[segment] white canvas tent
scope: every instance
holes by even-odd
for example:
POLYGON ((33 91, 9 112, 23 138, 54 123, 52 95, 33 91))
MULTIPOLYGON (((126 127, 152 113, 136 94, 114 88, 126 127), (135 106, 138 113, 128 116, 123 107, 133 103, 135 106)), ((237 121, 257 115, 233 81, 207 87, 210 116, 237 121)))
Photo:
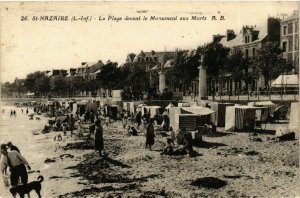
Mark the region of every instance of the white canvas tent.
POLYGON ((226 118, 225 125, 225 130, 228 131, 232 131, 239 130, 239 131, 243 130, 247 131, 248 130, 253 130, 255 125, 256 111, 262 109, 267 108, 265 107, 261 107, 241 106, 227 106, 226 109, 226 113, 225 120, 226 118))
POLYGON ((272 82, 271 87, 299 87, 299 78, 297 74, 293 74, 289 75, 280 75, 277 79, 272 82))
POLYGON ((180 115, 182 115, 189 116, 187 115, 196 116, 205 116, 214 113, 211 109, 203 107, 173 107, 169 109, 170 124, 174 131, 177 131, 179 127, 179 119, 180 115))
POLYGON ((171 103, 164 108, 166 109, 170 109, 172 107, 176 107, 171 103))
POLYGON ((290 127, 288 127, 290 131, 299 132, 299 103, 297 102, 293 103, 291 103, 290 121, 289 126, 290 127))

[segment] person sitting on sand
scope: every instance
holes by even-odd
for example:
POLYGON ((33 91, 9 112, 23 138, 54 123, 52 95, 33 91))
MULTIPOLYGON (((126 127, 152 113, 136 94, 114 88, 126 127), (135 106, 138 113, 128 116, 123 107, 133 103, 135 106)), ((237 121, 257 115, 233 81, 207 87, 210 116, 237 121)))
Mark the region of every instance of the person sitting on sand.
POLYGON ((173 140, 171 138, 167 138, 167 143, 162 153, 162 154, 171 155, 173 154, 175 145, 173 140))
POLYGON ((99 156, 102 156, 102 150, 104 150, 104 144, 103 133, 103 129, 101 125, 101 121, 99 120, 98 119, 95 123, 95 129, 94 140, 94 144, 95 150, 99 152, 99 156))
POLYGON ((13 145, 12 142, 8 142, 7 145, 7 146, 10 150, 11 151, 16 151, 20 153, 20 151, 17 146, 13 145))
POLYGON ((136 129, 132 126, 133 127, 128 127, 128 132, 129 136, 133 135, 131 136, 137 136, 138 134, 136 133, 138 133, 136 129))

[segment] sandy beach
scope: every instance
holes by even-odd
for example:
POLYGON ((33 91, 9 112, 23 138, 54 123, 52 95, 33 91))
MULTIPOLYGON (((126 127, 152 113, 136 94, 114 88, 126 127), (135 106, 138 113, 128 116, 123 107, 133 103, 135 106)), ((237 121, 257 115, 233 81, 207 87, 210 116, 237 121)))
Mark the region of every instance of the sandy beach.
MULTIPOLYGON (((38 175, 43 175, 45 179, 42 184, 42 197, 51 197, 295 197, 300 195, 299 188, 299 137, 296 133, 296 141, 276 142, 274 138, 275 128, 287 126, 286 122, 266 125, 266 132, 257 134, 256 141, 251 141, 247 132, 232 133, 224 132, 222 128, 218 128, 218 132, 212 137, 207 135, 203 137, 204 143, 194 147, 197 156, 191 157, 186 155, 178 156, 172 156, 160 155, 166 141, 166 134, 156 131, 155 143, 152 151, 144 150, 145 138, 144 133, 139 133, 139 136, 128 136, 126 131, 122 128, 121 120, 104 127, 104 137, 105 151, 108 155, 100 158, 93 148, 93 142, 85 138, 81 140, 69 135, 63 136, 63 140, 58 143, 53 141, 54 137, 63 132, 53 132, 45 134, 40 133, 49 119, 40 115, 41 120, 29 120, 27 115, 21 113, 21 109, 11 106, 5 106, 5 113, 1 115, 1 125, 0 129, 1 143, 13 142, 20 149, 22 154, 30 163, 32 170, 29 174, 29 181, 35 181, 38 175), (17 117, 9 117, 10 109, 16 109, 17 117), (206 186, 201 183, 201 178, 205 178, 206 186)), ((0 187, 1 191, 0 197, 10 197, 9 188, 5 186, 1 177, 0 187)), ((31 197, 36 197, 35 192, 31 192, 31 197)))

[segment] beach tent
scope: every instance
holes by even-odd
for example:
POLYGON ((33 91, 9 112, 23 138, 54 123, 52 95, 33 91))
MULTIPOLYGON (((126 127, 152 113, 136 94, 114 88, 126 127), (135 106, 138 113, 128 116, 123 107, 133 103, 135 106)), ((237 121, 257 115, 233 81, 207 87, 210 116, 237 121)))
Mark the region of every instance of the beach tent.
POLYGON ((115 120, 119 119, 118 118, 118 106, 116 105, 112 105, 110 106, 106 106, 106 112, 109 116, 111 118, 115 120))
POLYGON ((271 87, 299 87, 299 78, 297 74, 292 74, 288 75, 280 75, 277 79, 272 82, 271 87))
POLYGON ((162 113, 163 108, 159 106, 143 106, 142 110, 143 108, 142 115, 146 114, 145 113, 145 109, 149 114, 150 112, 150 117, 152 118, 159 113, 162 113))
POLYGON ((275 110, 278 106, 278 104, 274 104, 273 102, 269 101, 260 101, 258 102, 249 102, 248 105, 249 106, 261 107, 265 107, 269 108, 270 115, 272 115, 272 117, 275 110))
POLYGON ((91 111, 93 111, 93 113, 96 113, 98 108, 98 106, 97 102, 92 102, 94 103, 88 103, 87 105, 87 109, 91 111))
POLYGON ((226 107, 225 126, 225 130, 228 131, 245 131, 254 130, 256 117, 256 111, 260 109, 266 109, 266 107, 261 107, 241 106, 228 106, 226 107))
POLYGON ((135 113, 134 102, 128 102, 127 105, 127 111, 129 111, 131 113, 135 113))
POLYGON ((188 103, 178 103, 178 107, 190 107, 190 104, 188 103))
POLYGON ((234 104, 232 103, 223 103, 213 102, 215 103, 211 103, 210 106, 211 110, 215 111, 213 112, 215 113, 211 114, 211 121, 216 124, 215 125, 219 127, 223 127, 225 126, 225 122, 226 108, 228 106, 234 106, 234 104))
POLYGON ((208 118, 210 118, 210 114, 215 113, 211 109, 203 107, 181 107, 183 108, 176 107, 172 107, 174 108, 170 108, 169 112, 170 118, 170 124, 174 131, 177 131, 179 127, 184 128, 188 130, 194 130, 196 126, 201 126, 207 123, 208 122, 208 118))
POLYGON ((165 107, 165 109, 169 109, 173 107, 174 107, 176 106, 171 103, 165 107))
POLYGON ((128 103, 127 102, 123 102, 123 110, 127 110, 127 105, 128 103))
POLYGON ((289 130, 297 133, 298 131, 299 133, 299 103, 297 102, 293 102, 295 103, 291 103, 291 107, 290 118, 289 127, 288 125, 289 130))
MULTIPOLYGON (((179 107, 171 107, 170 109, 169 107, 169 112, 170 126, 174 128, 176 121, 175 122, 176 116, 176 115, 181 113, 181 108, 179 107)), ((177 128, 175 131, 177 131, 178 127, 177 128)), ((179 120, 178 123, 179 125, 179 120)))

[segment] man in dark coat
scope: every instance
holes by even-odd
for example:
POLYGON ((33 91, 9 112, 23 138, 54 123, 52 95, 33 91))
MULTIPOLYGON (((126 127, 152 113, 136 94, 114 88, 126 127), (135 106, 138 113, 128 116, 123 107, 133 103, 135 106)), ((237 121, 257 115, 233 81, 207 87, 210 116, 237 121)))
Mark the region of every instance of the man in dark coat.
POLYGON ((149 150, 151 150, 151 147, 154 143, 154 139, 155 137, 153 123, 153 119, 150 119, 149 123, 147 127, 146 138, 146 150, 149 146, 149 150))
POLYGON ((95 132, 94 137, 95 145, 94 143, 95 149, 95 150, 99 152, 99 156, 102 156, 102 150, 104 150, 104 145, 103 132, 103 128, 102 128, 100 120, 97 120, 95 123, 95 132))

